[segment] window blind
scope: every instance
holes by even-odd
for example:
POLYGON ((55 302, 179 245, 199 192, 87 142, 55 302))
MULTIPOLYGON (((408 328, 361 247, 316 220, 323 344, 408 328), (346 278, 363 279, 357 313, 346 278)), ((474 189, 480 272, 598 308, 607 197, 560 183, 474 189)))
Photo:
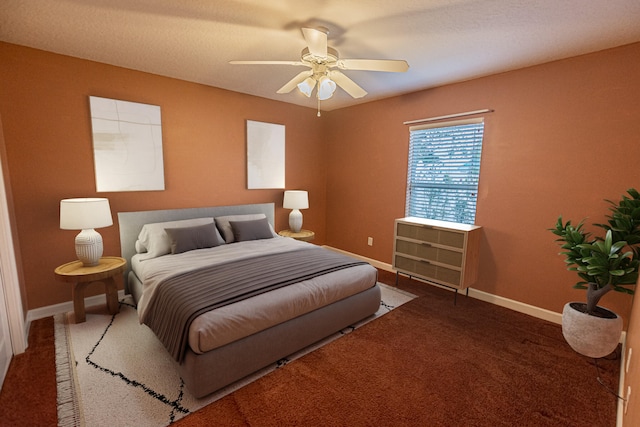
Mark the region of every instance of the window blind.
POLYGON ((482 118, 453 122, 410 127, 410 137, 408 167, 408 180, 406 200, 406 215, 410 216, 469 224, 474 224, 475 217, 484 125, 482 118))

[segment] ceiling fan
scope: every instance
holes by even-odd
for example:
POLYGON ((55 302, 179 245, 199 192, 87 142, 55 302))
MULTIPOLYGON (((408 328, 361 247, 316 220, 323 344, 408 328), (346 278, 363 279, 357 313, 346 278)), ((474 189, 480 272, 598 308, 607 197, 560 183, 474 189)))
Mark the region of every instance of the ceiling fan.
POLYGON ((302 50, 300 61, 258 61, 234 60, 229 62, 233 64, 282 65, 304 66, 310 69, 301 72, 279 89, 277 93, 282 94, 289 93, 296 87, 309 98, 317 83, 317 94, 318 102, 330 98, 338 85, 353 98, 360 98, 367 95, 366 91, 339 70, 353 70, 391 72, 406 72, 410 66, 403 60, 346 59, 340 59, 337 50, 327 46, 327 29, 301 28, 302 32, 308 47, 302 50))

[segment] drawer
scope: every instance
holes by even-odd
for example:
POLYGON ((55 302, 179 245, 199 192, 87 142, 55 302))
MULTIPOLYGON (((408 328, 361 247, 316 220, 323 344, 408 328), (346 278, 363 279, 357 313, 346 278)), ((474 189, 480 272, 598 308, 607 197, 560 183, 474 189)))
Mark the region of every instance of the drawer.
POLYGON ((397 238, 396 243, 396 252, 428 260, 435 261, 461 268, 462 266, 463 256, 462 252, 450 250, 433 246, 427 243, 420 243, 401 240, 397 238))
POLYGON ((413 274, 417 276, 421 276, 429 280, 457 287, 461 286, 461 271, 451 269, 424 261, 420 261, 396 255, 394 261, 394 268, 402 272, 413 274))
POLYGON ((462 249, 464 246, 465 233, 451 230, 444 230, 438 229, 428 226, 416 225, 412 225, 401 223, 397 223, 397 228, 396 232, 397 236, 403 237, 440 244, 462 249))

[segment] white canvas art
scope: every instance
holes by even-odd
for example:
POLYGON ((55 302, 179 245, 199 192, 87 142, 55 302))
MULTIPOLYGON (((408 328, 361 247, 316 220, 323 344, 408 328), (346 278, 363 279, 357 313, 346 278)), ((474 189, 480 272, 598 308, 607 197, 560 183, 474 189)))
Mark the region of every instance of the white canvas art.
POLYGON ((159 106, 117 100, 90 96, 90 103, 96 182, 97 192, 144 191, 164 190, 164 176, 162 142, 161 113, 159 106))
POLYGON ((248 189, 281 189, 285 187, 285 126, 281 125, 247 120, 247 169, 248 189))

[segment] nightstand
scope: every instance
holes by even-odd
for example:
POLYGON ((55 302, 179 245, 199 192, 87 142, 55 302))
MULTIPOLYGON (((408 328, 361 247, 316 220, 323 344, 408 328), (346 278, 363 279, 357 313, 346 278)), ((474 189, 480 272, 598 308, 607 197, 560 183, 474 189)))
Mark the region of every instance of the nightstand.
POLYGON ((84 290, 90 283, 97 282, 103 282, 105 287, 105 291, 107 307, 110 314, 116 314, 119 310, 117 288, 114 277, 125 270, 126 260, 120 257, 108 257, 100 258, 98 265, 94 266, 84 266, 82 262, 78 260, 64 264, 56 268, 54 272, 57 279, 64 282, 69 282, 74 284, 72 290, 75 318, 76 323, 81 323, 85 321, 86 317, 84 303, 84 290))
POLYGON ((315 233, 312 231, 303 229, 298 232, 294 232, 290 230, 283 230, 278 232, 279 235, 285 237, 289 237, 293 238, 297 240, 306 241, 312 241, 315 237, 315 233))

